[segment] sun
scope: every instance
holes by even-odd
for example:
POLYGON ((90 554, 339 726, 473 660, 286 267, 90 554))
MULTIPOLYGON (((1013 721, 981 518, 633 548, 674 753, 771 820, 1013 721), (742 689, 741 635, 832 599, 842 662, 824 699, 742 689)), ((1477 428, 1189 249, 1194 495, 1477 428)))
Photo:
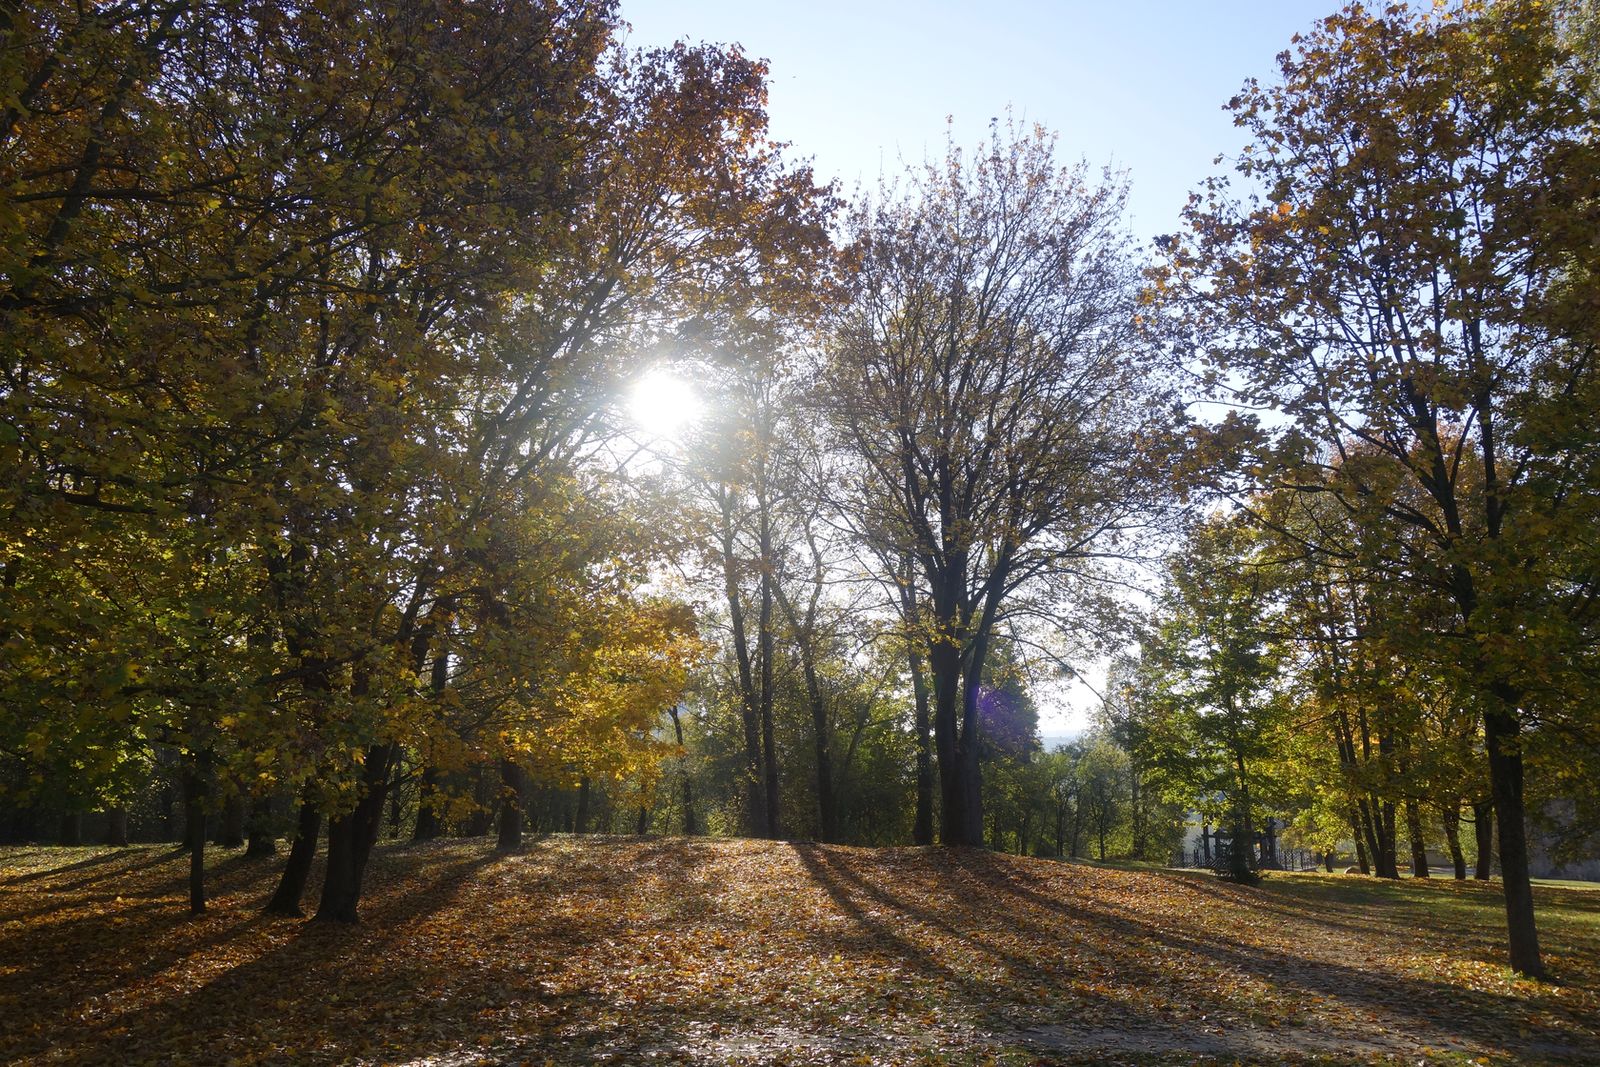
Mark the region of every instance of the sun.
POLYGON ((650 369, 634 384, 629 393, 627 411, 634 424, 647 435, 658 438, 673 438, 680 434, 699 417, 705 405, 691 383, 664 367, 650 369))

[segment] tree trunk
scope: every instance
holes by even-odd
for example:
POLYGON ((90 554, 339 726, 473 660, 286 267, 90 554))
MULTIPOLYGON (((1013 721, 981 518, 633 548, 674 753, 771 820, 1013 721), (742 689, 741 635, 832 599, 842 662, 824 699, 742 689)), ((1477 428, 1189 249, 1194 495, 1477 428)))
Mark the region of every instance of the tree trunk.
MULTIPOLYGON (((440 792, 441 777, 437 769, 430 765, 425 765, 419 774, 418 795, 418 812, 412 835, 413 842, 435 840, 442 832, 440 805, 441 801, 440 792)), ((450 660, 447 641, 449 630, 449 619, 441 615, 446 623, 442 634, 435 628, 432 644, 433 659, 430 670, 430 690, 437 698, 448 689, 450 674, 450 660)))
POLYGON ((940 844, 954 846, 970 843, 966 838, 965 791, 962 780, 963 774, 957 730, 961 675, 959 653, 950 642, 941 641, 929 650, 928 660, 933 693, 933 724, 939 772, 940 810, 940 844))
POLYGON ((641 804, 638 811, 635 832, 637 836, 646 836, 649 826, 650 809, 648 805, 641 804))
POLYGON ((1419 806, 1415 799, 1407 797, 1404 802, 1405 815, 1411 854, 1414 878, 1426 878, 1430 876, 1426 845, 1423 833, 1419 806))
MULTIPOLYGON (((1365 840, 1365 849, 1358 848, 1358 857, 1370 856, 1370 865, 1363 862, 1362 873, 1376 873, 1378 877, 1399 878, 1393 829, 1393 804, 1386 805, 1369 794, 1357 799, 1353 818, 1358 846, 1365 840)), ((1358 774, 1371 765, 1373 758, 1371 747, 1372 731, 1364 708, 1357 713, 1361 750, 1357 755, 1355 729, 1342 711, 1335 718, 1342 763, 1350 775, 1358 774)), ((1380 754, 1389 752, 1393 746, 1388 734, 1380 734, 1378 739, 1380 754)))
POLYGON ((187 843, 190 857, 188 882, 190 911, 191 915, 199 915, 207 909, 204 878, 205 828, 203 770, 197 758, 186 765, 183 786, 185 806, 187 843))
POLYGON ((931 716, 927 680, 922 658, 913 650, 909 656, 914 702, 914 725, 916 736, 916 804, 913 831, 913 843, 922 846, 932 845, 934 840, 933 813, 934 778, 933 755, 931 739, 931 716))
POLYGON ((763 782, 762 755, 759 711, 752 700, 747 707, 741 709, 744 738, 744 789, 746 812, 746 832, 752 837, 764 837, 767 825, 765 790, 763 782))
POLYGON ((358 921, 358 908, 365 869, 381 826, 392 761, 398 748, 391 743, 369 747, 365 755, 361 796, 352 812, 329 820, 327 869, 316 920, 353 923, 358 921))
POLYGON ((1130 807, 1132 819, 1132 857, 1139 859, 1146 859, 1146 830, 1142 807, 1140 774, 1130 767, 1129 783, 1130 787, 1130 807))
POLYGON ((419 777, 418 796, 418 811, 411 839, 415 842, 427 841, 436 839, 442 831, 440 815, 437 805, 439 798, 439 775, 437 770, 431 766, 424 766, 419 777))
POLYGON ((1278 853, 1275 817, 1269 815, 1266 819, 1263 834, 1263 848, 1262 867, 1271 870, 1281 869, 1282 865, 1278 853))
POLYGON ((82 817, 81 812, 72 811, 63 814, 59 823, 58 844, 62 846, 78 846, 83 844, 82 817))
POLYGON ((326 867, 320 900, 314 920, 357 923, 361 873, 358 869, 360 859, 359 832, 361 818, 359 812, 352 812, 329 819, 326 867))
POLYGON ((1349 815, 1350 825, 1352 829, 1358 864, 1361 873, 1370 875, 1369 853, 1365 843, 1370 827, 1367 817, 1367 811, 1362 803, 1358 801, 1358 806, 1351 807, 1349 815))
POLYGON ((521 769, 513 759, 502 758, 500 765, 502 787, 497 844, 497 851, 513 851, 521 848, 523 828, 523 777, 521 769))
POLYGON ((126 807, 115 806, 107 809, 107 827, 106 844, 115 847, 127 847, 129 843, 128 828, 128 815, 126 807))
POLYGON ((1249 779, 1242 747, 1236 742, 1234 746, 1234 757, 1239 793, 1230 843, 1231 870, 1243 881, 1254 873, 1250 862, 1253 858, 1252 852, 1255 835, 1252 823, 1252 804, 1248 785, 1249 779))
POLYGON ((188 880, 190 915, 198 915, 205 912, 207 904, 204 875, 205 835, 196 834, 190 845, 190 856, 188 880))
POLYGON ((692 778, 689 772, 688 761, 680 715, 677 705, 673 705, 668 711, 672 720, 677 743, 683 754, 680 758, 684 815, 684 833, 688 836, 696 836, 699 831, 695 809, 692 778))
POLYGON ((238 848, 244 846, 245 807, 243 798, 237 794, 229 795, 225 802, 218 825, 216 843, 220 848, 238 848))
POLYGON ((203 808, 197 812, 191 810, 188 799, 190 785, 186 774, 184 780, 180 782, 179 797, 184 820, 183 830, 178 851, 192 851, 195 839, 206 840, 207 818, 203 808))
POLYGON ((1351 823, 1358 848, 1358 856, 1363 858, 1363 873, 1370 873, 1370 858, 1376 853, 1377 845, 1376 821, 1373 816, 1372 807, 1364 797, 1357 799, 1351 810, 1351 823))
POLYGON ((920 616, 916 590, 914 565, 910 555, 903 555, 900 562, 901 574, 898 582, 902 619, 907 628, 907 653, 914 700, 914 724, 916 744, 916 802, 913 829, 913 843, 921 847, 934 844, 934 765, 932 739, 932 724, 926 662, 918 650, 920 616))
POLYGON ((590 781, 587 776, 583 776, 580 781, 577 803, 572 832, 576 834, 583 834, 588 832, 588 826, 590 803, 590 781))
POLYGON ((962 681, 962 718, 958 757, 961 770, 964 818, 966 829, 963 843, 982 846, 983 813, 982 778, 980 741, 981 727, 978 703, 987 651, 987 636, 981 633, 974 637, 972 650, 962 681))
POLYGON ((1460 800, 1451 800, 1443 806, 1443 825, 1454 868, 1454 879, 1463 882, 1467 877, 1466 862, 1460 839, 1460 800))
POLYGON ((252 799, 248 818, 247 845, 245 854, 247 858, 260 858, 274 855, 276 851, 275 835, 273 829, 272 798, 268 796, 259 796, 252 799))
POLYGON ((1484 801, 1473 804, 1474 829, 1476 849, 1474 879, 1486 881, 1491 878, 1493 870, 1493 859, 1494 807, 1492 801, 1484 801))
POLYGON ((309 785, 299 807, 296 833, 276 890, 264 909, 267 914, 297 918, 303 917, 301 903, 316 850, 321 826, 321 813, 311 796, 309 785))
MULTIPOLYGON (((1255 835, 1250 825, 1248 815, 1242 815, 1230 825, 1227 874, 1232 880, 1242 883, 1253 883, 1256 878, 1253 862, 1253 854, 1255 835)), ((1249 811, 1246 806, 1240 810, 1249 811)))
POLYGON ((767 425, 758 436, 758 462, 756 492, 758 509, 759 595, 758 617, 759 707, 761 720, 766 821, 765 836, 774 840, 780 839, 780 798, 774 722, 774 689, 773 580, 774 556, 772 544, 770 500, 768 494, 768 455, 765 448, 767 425))
POLYGON ((1395 826, 1395 805, 1388 800, 1377 804, 1377 814, 1373 824, 1375 839, 1372 843, 1374 872, 1379 878, 1399 879, 1397 853, 1398 837, 1395 826))
POLYGON ((1490 777, 1499 833, 1501 874, 1507 920, 1509 961, 1512 968, 1525 976, 1542 979, 1545 975, 1536 930, 1525 828, 1523 766, 1519 740, 1520 724, 1517 718, 1520 696, 1502 684, 1495 689, 1502 707, 1484 710, 1485 735, 1490 767, 1490 777))
POLYGON ((816 771, 816 786, 820 840, 827 844, 837 841, 837 833, 830 739, 830 726, 826 698, 808 651, 803 656, 803 671, 807 688, 813 728, 816 771))
MULTIPOLYGON (((818 838, 826 843, 835 841, 837 836, 836 798, 834 789, 830 718, 828 704, 815 663, 816 640, 815 619, 816 599, 812 600, 804 616, 799 613, 781 585, 764 581, 763 592, 775 597, 789 624, 800 659, 808 709, 812 722, 818 838)), ((764 709, 764 727, 767 731, 769 789, 777 780, 776 763, 771 761, 771 712, 770 673, 771 635, 765 634, 762 677, 764 709)), ((769 810, 777 811, 777 792, 769 792, 769 810)), ((820 593, 822 582, 819 572, 815 589, 820 593)))
POLYGON ((771 630, 772 597, 769 578, 764 573, 762 581, 762 596, 758 635, 760 646, 760 717, 761 721, 766 823, 765 836, 774 840, 780 839, 779 814, 779 782, 775 739, 773 661, 773 636, 771 630))
POLYGON ((744 747, 743 777, 746 831, 750 837, 762 837, 767 825, 762 768, 759 700, 756 692, 754 668, 750 653, 744 608, 738 582, 739 569, 735 548, 733 493, 728 486, 718 488, 718 499, 721 515, 721 553, 725 596, 728 604, 731 633, 741 700, 740 708, 744 747))

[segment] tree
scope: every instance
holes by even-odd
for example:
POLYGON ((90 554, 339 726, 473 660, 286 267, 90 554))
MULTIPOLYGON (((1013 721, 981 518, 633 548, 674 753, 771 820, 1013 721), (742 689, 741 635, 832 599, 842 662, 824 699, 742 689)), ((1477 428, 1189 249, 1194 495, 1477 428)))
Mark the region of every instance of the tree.
POLYGON ((1151 501, 1152 389, 1134 342, 1132 270, 1120 221, 1122 190, 1110 177, 1095 181, 1084 167, 1059 169, 1049 135, 996 127, 988 143, 970 159, 952 146, 944 159, 912 174, 905 194, 883 187, 876 202, 858 206, 848 219, 849 301, 829 325, 819 385, 832 415, 833 446, 851 465, 840 474, 851 498, 844 510, 885 561, 910 560, 916 586, 915 621, 931 688, 941 801, 941 841, 949 846, 983 844, 978 694, 995 628, 1018 589, 1094 569, 1091 560, 1116 553, 1151 501))
MULTIPOLYGON (((319 915, 350 921, 387 797, 418 765, 432 803, 443 765, 478 768, 495 759, 511 778, 534 745, 509 717, 527 716, 533 666, 580 699, 547 701, 594 727, 646 695, 658 711, 679 671, 651 650, 679 647, 684 622, 673 609, 616 590, 615 581, 643 582, 627 529, 592 523, 573 541, 547 538, 549 521, 580 520, 567 493, 599 491, 591 477, 618 388, 668 335, 713 346, 752 316, 755 297, 790 291, 825 242, 826 198, 764 138, 764 68, 736 51, 704 47, 624 54, 608 3, 496 4, 45 4, 26 13, 0 70, 8 95, 4 254, 0 258, 0 500, 8 658, 0 667, 6 747, 28 761, 52 747, 90 793, 115 791, 113 773, 155 743, 179 749, 190 815, 283 789, 302 795, 301 827, 273 908, 297 913, 322 817, 327 815, 330 862, 319 915), (584 598, 597 625, 569 627, 538 650, 511 649, 510 621, 539 623, 584 598), (625 679, 618 657, 652 676, 625 679), (85 764, 69 751, 119 754, 85 764)), ((614 737, 617 761, 638 754, 630 728, 614 737)), ((204 905, 198 835, 193 907, 204 905)))
POLYGON ((1114 657, 1109 666, 1102 703, 1097 715, 1097 729, 1128 756, 1128 802, 1130 826, 1130 854, 1136 858, 1165 860, 1182 847, 1186 813, 1192 809, 1186 797, 1182 802, 1162 796, 1157 784, 1160 772, 1153 764, 1155 753, 1148 734, 1151 724, 1145 719, 1145 698, 1152 695, 1142 689, 1149 679, 1140 675, 1141 665, 1137 657, 1124 654, 1114 657))
POLYGON ((1219 178, 1190 202, 1188 238, 1176 239, 1155 290, 1175 298, 1192 325, 1208 366, 1237 388, 1240 401, 1282 413, 1282 421, 1261 428, 1235 417, 1226 432, 1254 439, 1243 482, 1329 495, 1397 552, 1386 576, 1451 604, 1449 625, 1419 638, 1457 650, 1456 667, 1482 724, 1501 843, 1510 963, 1524 975, 1543 975, 1528 879, 1524 789, 1525 751, 1544 734, 1593 731, 1581 654, 1596 621, 1595 567, 1580 535, 1600 510, 1600 462, 1591 412, 1599 392, 1592 304, 1600 219, 1600 156, 1588 73, 1565 59, 1550 6, 1527 0, 1415 13, 1402 4, 1374 12, 1355 5, 1328 19, 1283 56, 1280 85, 1251 83, 1229 104, 1253 141, 1236 168, 1260 195, 1240 202, 1219 178))
POLYGON ((1085 825, 1095 837, 1098 859, 1105 862, 1108 852, 1108 840, 1129 823, 1129 756, 1105 734, 1096 734, 1088 739, 1081 755, 1077 772, 1079 783, 1078 802, 1082 809, 1085 825))
POLYGON ((1082 788, 1079 772, 1082 756, 1082 744, 1076 742, 1058 746, 1043 757, 1045 786, 1049 813, 1053 828, 1054 853, 1057 858, 1078 856, 1083 805, 1082 788))
POLYGON ((1231 856, 1238 862, 1254 854, 1257 827, 1276 813, 1263 794, 1266 766, 1277 739, 1282 709, 1278 688, 1280 657, 1275 621, 1281 607, 1270 559, 1261 554, 1261 541, 1239 516, 1214 517, 1196 526, 1179 552, 1169 560, 1167 582, 1158 599, 1141 652, 1140 670, 1147 680, 1139 732, 1146 759, 1159 770, 1169 789, 1176 787, 1187 800, 1230 825, 1231 856))
MULTIPOLYGON (((427 421, 461 364, 460 331, 505 263, 499 256, 557 228, 555 206, 572 152, 570 109, 609 34, 610 13, 587 5, 440 6, 130 3, 98 6, 37 5, 16 29, 25 46, 7 51, 4 84, 22 87, 6 129, 7 240, 3 276, 5 481, 10 589, 19 602, 53 596, 53 572, 73 573, 107 609, 88 638, 122 678, 78 708, 102 714, 130 743, 157 740, 182 749, 194 811, 227 798, 210 784, 305 776, 309 764, 293 751, 300 723, 279 711, 302 701, 321 717, 348 694, 355 625, 371 602, 338 613, 307 578, 318 539, 342 569, 334 589, 366 589, 404 507, 382 508, 438 456, 427 421), (542 139, 490 137, 519 123, 565 133, 542 139)), ((40 602, 42 623, 21 641, 46 664, 71 647, 60 624, 92 618, 73 604, 40 602)), ((14 674, 48 697, 72 686, 54 670, 14 674)), ((358 669, 366 700, 376 676, 358 669)))

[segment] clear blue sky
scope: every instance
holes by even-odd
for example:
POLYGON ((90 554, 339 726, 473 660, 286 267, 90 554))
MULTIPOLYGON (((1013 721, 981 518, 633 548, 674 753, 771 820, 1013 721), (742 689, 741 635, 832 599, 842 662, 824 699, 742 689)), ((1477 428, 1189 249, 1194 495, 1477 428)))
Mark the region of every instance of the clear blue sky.
POLYGON ((1337 9, 1343 0, 1130 0, 1106 3, 999 0, 986 4, 899 0, 622 0, 622 16, 634 26, 629 43, 640 48, 681 40, 737 43, 771 63, 770 113, 774 135, 814 161, 820 176, 842 178, 846 192, 858 181, 873 184, 879 173, 942 151, 946 116, 953 116, 957 141, 968 146, 983 138, 988 121, 1010 105, 1018 116, 1058 131, 1061 156, 1128 170, 1132 183, 1130 225, 1141 239, 1174 229, 1187 193, 1212 171, 1215 155, 1233 152, 1244 142, 1221 107, 1250 75, 1269 81, 1291 37, 1337 9))

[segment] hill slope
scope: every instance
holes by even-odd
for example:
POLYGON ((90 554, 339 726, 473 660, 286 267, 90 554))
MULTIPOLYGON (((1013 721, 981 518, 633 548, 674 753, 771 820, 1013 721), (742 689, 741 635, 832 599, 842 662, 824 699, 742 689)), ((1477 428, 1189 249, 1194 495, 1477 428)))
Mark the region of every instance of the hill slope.
POLYGON ((483 840, 379 849, 361 926, 353 928, 259 918, 277 866, 225 856, 213 865, 214 909, 197 921, 182 917, 184 859, 160 850, 0 849, 0 1058, 10 1062, 384 1063, 417 1064, 632 1062, 1193 1062, 1197 1056, 1277 1060, 1600 1058, 1600 893, 1541 887, 1539 901, 1548 957, 1561 987, 1514 981, 1499 963, 1499 903, 1491 887, 1443 883, 1386 885, 1346 876, 1277 876, 1257 890, 1223 885, 1200 873, 1121 870, 969 852, 872 850, 746 841, 553 837, 512 856, 496 856, 483 840))

